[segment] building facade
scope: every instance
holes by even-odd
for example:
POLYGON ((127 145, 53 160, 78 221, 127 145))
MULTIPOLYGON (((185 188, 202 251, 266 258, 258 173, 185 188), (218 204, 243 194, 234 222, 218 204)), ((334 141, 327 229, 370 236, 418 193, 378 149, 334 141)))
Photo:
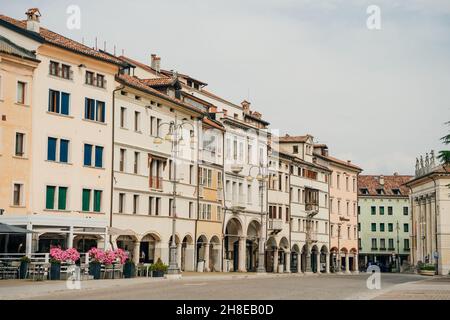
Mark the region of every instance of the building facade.
POLYGON ((330 190, 330 197, 329 201, 330 213, 330 231, 331 263, 330 267, 332 272, 358 272, 358 218, 357 211, 358 195, 357 188, 358 176, 362 169, 348 161, 343 161, 333 157, 328 154, 328 147, 325 145, 314 145, 315 152, 314 153, 318 160, 318 162, 327 167, 332 171, 329 182, 330 190))
POLYGON ((417 161, 415 177, 406 183, 411 192, 410 196, 411 206, 412 225, 411 242, 411 263, 415 266, 421 263, 435 264, 437 273, 441 275, 448 275, 450 271, 450 218, 448 214, 450 211, 450 165, 435 165, 434 152, 431 152, 431 157, 429 161, 427 155, 425 163, 417 161))
POLYGON ((358 207, 359 225, 358 223, 360 241, 359 248, 359 267, 364 269, 373 264, 379 265, 382 271, 394 271, 409 261, 410 251, 411 217, 410 202, 409 198, 410 194, 409 190, 404 184, 410 180, 412 176, 404 176, 396 174, 390 176, 376 176, 360 175, 358 179, 358 207))

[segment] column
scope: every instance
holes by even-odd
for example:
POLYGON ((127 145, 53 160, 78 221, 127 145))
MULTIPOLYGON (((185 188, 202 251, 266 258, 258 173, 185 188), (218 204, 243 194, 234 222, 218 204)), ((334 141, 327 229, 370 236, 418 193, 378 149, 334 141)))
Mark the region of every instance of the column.
MULTIPOLYGON (((31 257, 32 250, 33 238, 32 239, 33 234, 32 233, 28 233, 27 235, 26 233, 26 255, 29 257, 31 257)), ((27 224, 27 230, 32 231, 33 227, 32 224, 27 224)))
POLYGON ((246 272, 246 239, 245 237, 241 237, 239 240, 239 252, 238 271, 241 272, 246 272))
POLYGON ((278 248, 275 248, 273 252, 274 257, 273 266, 273 271, 274 273, 278 273, 278 248))
POLYGON ((139 241, 135 241, 133 251, 133 263, 137 264, 139 263, 140 253, 140 243, 139 241))
POLYGON ((302 262, 302 256, 301 254, 297 254, 297 272, 300 273, 302 272, 301 266, 302 262))
POLYGON ((350 273, 349 264, 349 253, 346 253, 345 256, 345 273, 350 273))
POLYGON ((326 255, 326 271, 325 271, 328 275, 330 272, 330 255, 328 252, 326 255))
POLYGON ((194 255, 195 251, 194 246, 194 244, 188 244, 186 248, 185 257, 185 270, 188 271, 195 271, 195 270, 194 261, 195 263, 194 255))
POLYGON ((205 268, 205 272, 210 272, 209 259, 210 261, 210 245, 211 244, 208 243, 204 244, 204 252, 205 268))
POLYGON ((319 250, 316 254, 316 273, 320 274, 321 273, 320 270, 321 269, 320 266, 320 260, 321 254, 319 250))
POLYGON ((285 255, 285 273, 291 273, 291 261, 290 256, 291 258, 291 254, 290 252, 286 252, 285 255))
POLYGON ((181 255, 182 247, 181 243, 178 243, 177 246, 177 262, 178 266, 180 269, 181 271, 181 262, 182 258, 181 255))
POLYGON ((311 251, 310 253, 309 248, 307 248, 306 257, 306 264, 305 273, 312 273, 311 264, 311 251))
POLYGON ((358 254, 356 251, 354 254, 354 273, 359 273, 359 259, 358 254))
POLYGON ((70 226, 69 230, 68 239, 67 248, 73 248, 73 247, 74 233, 73 235, 74 230, 73 226, 70 226))

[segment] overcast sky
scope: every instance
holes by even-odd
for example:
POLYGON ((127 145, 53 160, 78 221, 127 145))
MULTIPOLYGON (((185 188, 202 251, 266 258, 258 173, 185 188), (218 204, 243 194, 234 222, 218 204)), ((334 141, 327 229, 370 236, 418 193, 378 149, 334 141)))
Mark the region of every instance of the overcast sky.
POLYGON ((413 174, 416 156, 434 149, 438 151, 444 148, 438 139, 449 130, 442 124, 450 118, 450 0, 247 0, 171 0, 45 1, 16 0, 1 2, 1 13, 22 19, 28 7, 39 7, 42 14, 42 26, 93 46, 96 35, 100 47, 106 41, 109 52, 115 43, 119 54, 123 48, 128 56, 149 63, 151 52, 162 56, 162 68, 176 70, 208 83, 208 89, 236 103, 249 98, 253 109, 260 111, 273 127, 291 135, 312 134, 318 142, 329 144, 330 153, 345 160, 350 159, 365 169, 365 174, 413 174), (366 27, 367 7, 373 4, 381 8, 381 30, 370 30, 366 27), (68 5, 78 5, 81 10, 81 30, 69 30, 66 26, 68 5))

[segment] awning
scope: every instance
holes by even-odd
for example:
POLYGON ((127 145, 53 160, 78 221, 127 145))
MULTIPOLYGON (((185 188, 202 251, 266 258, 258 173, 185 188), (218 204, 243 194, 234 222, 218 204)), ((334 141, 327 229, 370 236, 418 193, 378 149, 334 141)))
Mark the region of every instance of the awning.
POLYGON ((20 234, 37 233, 24 228, 10 225, 2 223, 0 223, 0 234, 20 234))

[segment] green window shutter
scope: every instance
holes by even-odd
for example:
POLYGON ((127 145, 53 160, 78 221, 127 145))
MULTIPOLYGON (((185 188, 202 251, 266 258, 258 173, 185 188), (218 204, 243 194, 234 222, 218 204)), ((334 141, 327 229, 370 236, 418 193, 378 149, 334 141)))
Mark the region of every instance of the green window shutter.
POLYGON ((102 191, 96 190, 94 190, 94 212, 100 212, 101 210, 101 199, 102 191))
POLYGON ((46 209, 50 209, 50 210, 54 209, 54 203, 55 191, 55 187, 53 186, 47 186, 46 191, 46 209))
POLYGON ((66 210, 67 189, 67 187, 59 187, 58 200, 58 210, 66 210))
POLYGON ((90 210, 90 202, 91 190, 89 189, 83 189, 82 198, 82 211, 89 212, 90 210))

